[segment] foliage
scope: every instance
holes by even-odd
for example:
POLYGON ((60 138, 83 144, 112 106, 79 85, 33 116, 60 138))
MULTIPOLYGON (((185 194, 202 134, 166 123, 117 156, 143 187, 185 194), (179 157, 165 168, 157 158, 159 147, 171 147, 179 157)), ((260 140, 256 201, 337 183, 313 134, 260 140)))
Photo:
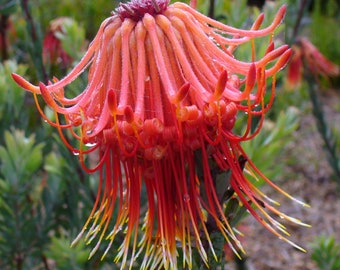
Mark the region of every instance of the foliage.
POLYGON ((312 5, 309 5, 309 1, 305 1, 289 0, 288 15, 294 18, 293 23, 289 23, 286 31, 288 38, 292 43, 297 42, 299 38, 309 36, 316 46, 314 51, 308 56, 302 56, 301 62, 303 63, 303 80, 300 85, 300 89, 296 89, 295 93, 291 94, 291 91, 283 94, 291 96, 290 100, 300 102, 300 108, 304 107, 306 108, 311 106, 315 120, 317 129, 324 143, 324 149, 328 159, 329 163, 333 170, 335 180, 340 184, 340 143, 339 130, 337 126, 333 126, 331 122, 327 119, 321 97, 322 93, 321 89, 336 87, 340 79, 339 73, 340 67, 336 67, 335 63, 339 64, 340 54, 339 46, 332 46, 339 43, 339 30, 336 26, 340 19, 339 15, 340 5, 339 1, 333 0, 324 1, 318 0, 313 1, 312 5), (320 63, 325 63, 324 68, 319 69, 314 66, 320 63), (332 29, 334 32, 330 36, 327 29, 332 29), (313 58, 318 59, 314 62, 307 58, 313 58), (331 63, 326 59, 331 59, 331 63), (294 96, 299 98, 294 100, 294 96), (294 5, 299 7, 294 8, 294 5))
MULTIPOLYGON (((18 87, 16 83, 12 80, 11 75, 12 72, 17 72, 25 74, 28 68, 26 65, 20 64, 19 65, 13 60, 9 60, 3 63, 0 63, 0 116, 0 120, 2 124, 0 130, 16 123, 15 122, 20 119, 21 114, 24 104, 24 98, 25 92, 22 91, 22 88, 18 87)), ((16 124, 22 124, 21 122, 16 124)))
POLYGON ((77 264, 78 269, 94 269, 105 264, 105 262, 100 262, 100 258, 95 258, 91 263, 87 260, 90 247, 85 247, 85 243, 73 248, 71 253, 70 243, 83 225, 84 219, 91 210, 94 196, 92 191, 95 186, 92 180, 81 171, 77 160, 63 145, 58 138, 55 130, 41 121, 40 115, 36 112, 33 99, 25 95, 25 91, 16 86, 11 77, 12 72, 26 74, 30 72, 29 66, 25 64, 19 64, 12 58, 0 64, 0 161, 0 269, 51 269, 51 265, 57 265, 58 269, 77 269, 73 266, 77 264), (52 141, 50 137, 55 137, 52 141), (66 231, 68 236, 64 236, 66 231))
POLYGON ((73 240, 63 236, 59 237, 61 238, 53 237, 51 238, 51 242, 47 248, 46 256, 55 262, 58 270, 70 270, 68 269, 77 270, 81 270, 85 268, 86 263, 88 259, 89 250, 85 247, 85 243, 79 243, 77 246, 73 247, 70 246, 70 241, 73 240))
POLYGON ((324 142, 324 148, 330 165, 333 170, 336 181, 340 184, 340 135, 338 129, 332 129, 326 119, 324 114, 323 105, 321 102, 317 92, 317 85, 311 77, 308 77, 309 86, 308 90, 313 109, 312 111, 316 121, 317 128, 324 142))
POLYGON ((43 179, 37 176, 38 170, 42 164, 42 153, 43 143, 36 144, 34 136, 25 137, 22 131, 16 130, 11 130, 13 132, 5 131, 4 135, 5 145, 0 147, 1 174, 3 178, 0 179, 1 193, 0 197, 1 202, 0 207, 2 215, 0 217, 0 240, 7 244, 0 245, 0 251, 1 257, 0 264, 2 269, 6 269, 5 266, 20 268, 26 258, 31 256, 37 250, 41 250, 45 243, 43 235, 45 227, 45 219, 42 218, 42 212, 40 206, 41 197, 44 184, 43 179), (36 234, 31 233, 35 230, 36 234))
POLYGON ((269 119, 265 121, 261 131, 254 139, 244 142, 242 145, 245 151, 254 162, 261 172, 262 172, 270 179, 275 179, 282 175, 284 168, 288 161, 284 155, 285 146, 291 141, 293 133, 299 126, 299 110, 294 107, 289 107, 285 110, 281 111, 275 121, 275 123, 269 119), (275 161, 275 166, 272 165, 275 161))
POLYGON ((92 39, 94 36, 101 22, 107 17, 108 17, 117 5, 119 1, 113 0, 115 1, 100 0, 94 1, 88 0, 84 1, 78 0, 73 1, 63 0, 58 1, 58 5, 51 5, 51 2, 48 0, 33 0, 31 5, 39 6, 39 9, 32 10, 35 17, 39 19, 39 22, 44 31, 46 31, 50 21, 58 17, 65 17, 65 16, 73 18, 75 21, 83 23, 87 30, 87 37, 92 39))
POLYGON ((326 1, 316 0, 314 4, 314 9, 311 16, 311 23, 310 27, 311 31, 311 39, 313 43, 317 46, 319 50, 336 63, 340 66, 340 48, 335 44, 340 44, 340 31, 339 27, 335 27, 340 24, 340 7, 339 2, 335 0, 330 0, 326 1), (328 31, 325 31, 325 29, 332 29, 332 34, 330 35, 328 31))
POLYGON ((320 236, 315 239, 312 248, 311 258, 316 262, 320 270, 336 270, 340 269, 340 244, 337 244, 335 240, 334 236, 320 236))

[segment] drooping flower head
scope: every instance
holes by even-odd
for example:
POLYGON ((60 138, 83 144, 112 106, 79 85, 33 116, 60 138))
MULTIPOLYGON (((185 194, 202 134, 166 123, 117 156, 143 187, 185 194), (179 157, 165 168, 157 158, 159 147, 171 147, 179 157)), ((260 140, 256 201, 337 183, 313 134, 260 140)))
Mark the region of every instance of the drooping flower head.
POLYGON ((141 268, 156 269, 162 266, 166 269, 176 269, 178 249, 183 253, 183 264, 192 267, 192 248, 198 249, 203 261, 207 262, 206 248, 214 250, 210 235, 211 231, 219 230, 235 253, 243 250, 224 211, 227 199, 236 199, 268 230, 291 243, 284 235, 286 229, 269 214, 298 223, 299 221, 280 212, 274 207, 275 203, 264 195, 252 182, 255 177, 261 178, 278 191, 283 192, 261 173, 247 157, 240 145, 242 141, 252 139, 259 131, 266 112, 272 104, 275 90, 275 74, 286 65, 291 53, 287 45, 276 48, 271 38, 284 16, 286 7, 281 7, 271 25, 260 30, 264 15, 259 16, 250 30, 240 30, 206 17, 184 3, 169 4, 168 0, 133 1, 120 5, 111 16, 103 22, 96 36, 82 59, 67 76, 59 81, 55 79, 47 85, 34 86, 18 75, 13 74, 14 81, 34 94, 40 114, 53 126, 57 128, 64 142, 78 157, 85 170, 90 173, 100 171, 100 179, 97 198, 92 211, 79 237, 84 235, 89 241, 98 240, 91 256, 103 241, 108 242, 108 252, 117 235, 124 232, 124 240, 116 254, 116 259, 125 268, 128 259, 133 261, 137 256, 143 256, 141 268), (257 57, 253 48, 252 62, 244 62, 235 58, 232 52, 241 44, 248 43, 255 44, 254 39, 268 36, 268 48, 264 55, 257 57), (88 68, 88 86, 77 96, 70 98, 65 95, 66 87, 88 68), (237 116, 240 112, 248 115, 244 134, 234 134, 233 129, 237 116), (46 104, 55 112, 56 122, 48 120, 39 105, 37 95, 41 95, 46 104), (229 172, 231 176, 222 181, 224 195, 216 187, 216 172, 229 172), (89 153, 98 153, 100 162, 93 168, 88 168, 86 158, 89 153), (70 145, 63 131, 69 131, 79 142, 79 147, 70 145), (261 119, 256 131, 251 133, 252 118, 256 115, 261 119), (147 211, 141 211, 141 192, 147 194, 147 211), (264 98, 269 87, 269 102, 265 105, 264 98), (243 170, 245 162, 247 171, 252 177, 246 176, 243 170), (141 224, 143 233, 138 233, 141 224))
POLYGON ((332 62, 328 59, 306 38, 299 38, 296 42, 292 47, 293 51, 293 55, 289 63, 287 71, 287 81, 290 88, 298 87, 302 80, 304 69, 304 65, 317 81, 319 77, 324 77, 326 78, 334 76, 339 76, 340 72, 340 67, 332 62))

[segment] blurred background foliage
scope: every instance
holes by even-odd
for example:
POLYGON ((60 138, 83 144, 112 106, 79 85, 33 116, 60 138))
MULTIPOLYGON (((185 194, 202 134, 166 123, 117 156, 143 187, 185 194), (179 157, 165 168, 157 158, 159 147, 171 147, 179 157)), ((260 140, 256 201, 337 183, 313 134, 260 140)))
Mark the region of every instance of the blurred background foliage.
MULTIPOLYGON (((119 265, 115 266, 110 255, 101 260, 99 251, 92 259, 88 260, 91 247, 83 243, 71 248, 70 244, 80 230, 91 209, 95 196, 97 175, 86 175, 80 167, 76 157, 66 149, 60 140, 57 132, 42 120, 36 110, 32 96, 27 94, 14 83, 10 75, 13 72, 20 74, 34 82, 45 81, 53 76, 62 77, 80 59, 104 18, 108 17, 119 1, 93 0, 60 0, 56 3, 50 0, 0 0, 0 207, 0 269, 118 269, 119 265)), ((242 0, 234 1, 217 0, 215 1, 198 1, 198 10, 225 23, 241 28, 249 28, 254 18, 262 11, 266 14, 264 25, 268 25, 280 5, 288 4, 288 12, 285 23, 278 31, 277 43, 289 42, 292 46, 300 35, 308 37, 319 50, 328 58, 340 65, 340 27, 333 27, 340 24, 340 4, 338 0, 320 0, 308 1, 300 0, 258 1, 242 0)), ((299 127, 300 115, 313 113, 308 90, 311 86, 304 79, 293 89, 287 87, 287 73, 284 69, 277 78, 277 97, 274 105, 264 124, 263 130, 254 140, 244 143, 243 147, 262 172, 274 181, 285 174, 285 166, 295 162, 297 158, 285 152, 299 127)), ((312 246, 312 257, 318 264, 321 269, 338 269, 339 244, 336 244, 334 238, 326 236, 315 241, 312 246)), ((319 132, 324 134, 325 142, 330 141, 330 162, 333 162, 335 179, 340 179, 337 170, 340 166, 339 151, 340 146, 339 133, 339 126, 329 126, 322 110, 313 114, 323 119, 319 132)), ((237 56, 243 59, 251 59, 251 50, 247 47, 240 47, 236 52, 237 56)), ((339 88, 339 76, 324 81, 328 87, 339 88)), ((267 43, 256 45, 256 55, 262 55, 266 49, 267 43)), ((76 82, 70 90, 76 92, 87 81, 85 76, 83 81, 76 82)), ((243 125, 241 117, 236 127, 241 133, 243 125)), ((224 251, 222 245, 216 239, 221 255, 224 251)), ((319 85, 319 81, 312 80, 314 85, 319 85)), ((245 212, 239 209, 240 217, 245 212)), ((111 248, 118 248, 119 243, 111 248)), ((223 260, 220 266, 227 262, 223 260)))

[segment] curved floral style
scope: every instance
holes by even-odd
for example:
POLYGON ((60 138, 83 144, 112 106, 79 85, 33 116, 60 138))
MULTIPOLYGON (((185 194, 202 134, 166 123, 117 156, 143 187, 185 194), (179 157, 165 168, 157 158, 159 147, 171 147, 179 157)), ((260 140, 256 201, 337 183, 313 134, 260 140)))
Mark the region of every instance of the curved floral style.
POLYGON ((46 84, 33 85, 14 73, 13 79, 25 89, 34 94, 39 112, 48 123, 57 128, 67 147, 77 155, 87 173, 100 172, 98 195, 92 211, 77 240, 84 235, 88 242, 98 241, 91 254, 97 250, 101 242, 108 242, 107 254, 118 233, 124 235, 124 240, 116 254, 116 262, 120 261, 122 269, 138 256, 143 256, 141 269, 177 269, 178 249, 183 253, 183 264, 192 268, 192 249, 196 248, 207 264, 207 249, 214 250, 210 236, 211 230, 219 230, 235 254, 243 250, 225 213, 225 203, 216 191, 214 165, 220 172, 231 172, 230 179, 225 179, 224 188, 230 194, 226 199, 235 198, 250 212, 253 217, 274 234, 294 245, 284 234, 288 234, 283 227, 272 215, 303 225, 300 221, 285 215, 274 207, 277 203, 267 197, 251 182, 255 178, 261 178, 276 190, 295 200, 266 178, 254 165, 240 146, 240 142, 252 139, 260 131, 265 114, 272 105, 275 92, 275 74, 286 65, 292 51, 286 44, 276 48, 271 38, 283 19, 286 10, 285 6, 281 7, 272 23, 268 27, 260 29, 264 16, 260 15, 249 30, 236 29, 204 16, 190 6, 178 2, 170 5, 168 0, 134 0, 118 7, 112 15, 102 23, 96 36, 82 59, 66 77, 46 84), (88 84, 80 94, 72 98, 66 97, 64 89, 88 69, 88 84), (252 43, 252 62, 244 62, 235 58, 233 52, 240 44, 252 43), (264 55, 259 58, 255 54, 254 39, 267 36, 268 48, 264 55), (244 134, 234 134, 233 129, 238 114, 247 114, 248 118, 244 134), (39 104, 37 95, 41 95, 46 104, 55 112, 55 123, 48 119, 39 104), (99 155, 99 161, 93 168, 88 167, 87 156, 92 153, 99 155), (252 116, 260 116, 260 122, 255 132, 251 133, 252 116), (65 132, 79 141, 79 148, 70 144, 65 132), (147 211, 141 208, 141 193, 147 196, 147 211), (265 104, 264 97, 269 87, 269 101, 265 104), (242 168, 246 162, 246 172, 252 177, 245 175, 242 168))

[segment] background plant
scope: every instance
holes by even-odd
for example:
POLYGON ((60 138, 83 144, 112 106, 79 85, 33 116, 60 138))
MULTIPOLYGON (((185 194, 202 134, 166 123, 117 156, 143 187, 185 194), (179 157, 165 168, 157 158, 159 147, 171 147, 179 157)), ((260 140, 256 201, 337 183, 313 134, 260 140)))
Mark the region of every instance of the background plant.
POLYGON ((317 237, 312 245, 312 252, 311 256, 313 260, 318 264, 319 269, 326 270, 336 270, 340 268, 340 244, 337 244, 335 240, 334 236, 320 236, 318 237, 317 237))

